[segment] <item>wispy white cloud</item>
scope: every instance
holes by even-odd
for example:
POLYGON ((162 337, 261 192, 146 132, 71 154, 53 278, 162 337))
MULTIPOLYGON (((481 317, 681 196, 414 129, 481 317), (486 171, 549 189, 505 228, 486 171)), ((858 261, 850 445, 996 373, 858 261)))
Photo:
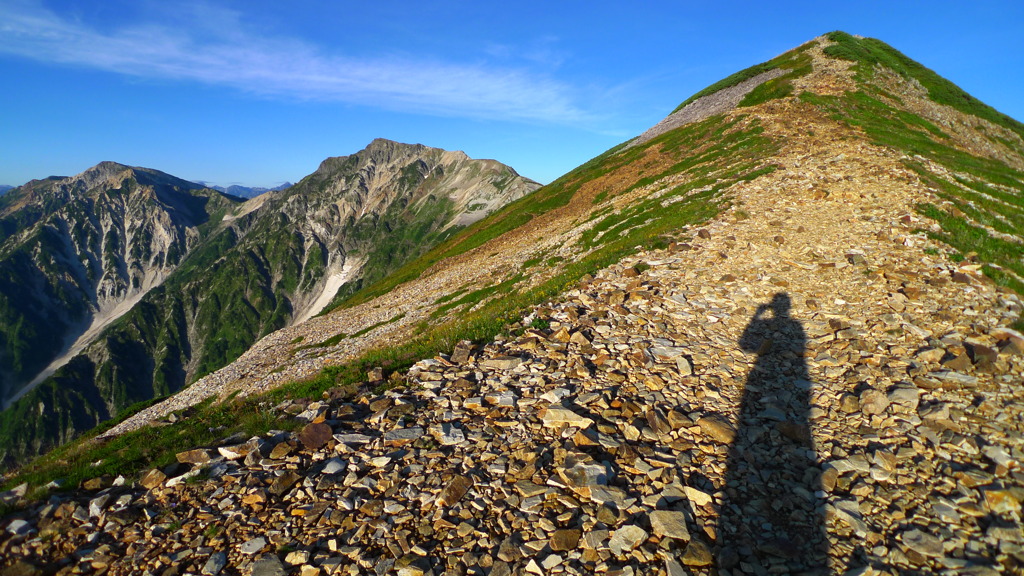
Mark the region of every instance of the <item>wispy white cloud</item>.
POLYGON ((298 39, 273 38, 245 29, 238 14, 212 8, 191 10, 193 21, 187 25, 150 22, 127 25, 107 31, 55 13, 33 0, 5 0, 0 6, 0 52, 41 61, 91 68, 137 77, 192 81, 230 87, 251 93, 296 99, 334 101, 405 111, 445 115, 572 124, 586 123, 590 116, 576 103, 573 88, 543 73, 523 68, 498 68, 482 64, 455 63, 438 59, 405 57, 355 58, 333 53, 298 39))
POLYGON ((484 52, 491 56, 504 61, 524 61, 534 63, 550 69, 555 69, 561 66, 567 59, 568 55, 557 47, 560 38, 554 36, 544 36, 516 45, 491 43, 484 47, 484 52))

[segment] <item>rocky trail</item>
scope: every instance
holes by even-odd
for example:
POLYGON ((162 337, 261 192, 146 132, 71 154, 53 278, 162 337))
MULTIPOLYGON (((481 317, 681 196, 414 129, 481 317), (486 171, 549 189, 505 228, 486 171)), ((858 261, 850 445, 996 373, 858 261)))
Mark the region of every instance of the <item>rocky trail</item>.
POLYGON ((309 422, 300 432, 234 439, 179 455, 180 467, 147 473, 138 484, 95 485, 96 492, 54 498, 7 524, 0 550, 10 573, 34 573, 30 565, 58 573, 155 574, 487 574, 712 574, 831 573, 851 574, 1016 574, 1024 564, 1022 437, 1024 430, 1024 337, 1006 327, 1022 309, 1018 296, 994 288, 970 262, 952 263, 916 229, 925 226, 911 210, 914 194, 893 171, 844 187, 842 173, 820 172, 835 180, 831 197, 819 198, 810 182, 831 157, 791 152, 792 164, 738 192, 734 209, 664 251, 643 252, 586 280, 556 303, 536 309, 523 336, 420 362, 407 374, 408 386, 356 401, 344 396, 276 407, 309 422))

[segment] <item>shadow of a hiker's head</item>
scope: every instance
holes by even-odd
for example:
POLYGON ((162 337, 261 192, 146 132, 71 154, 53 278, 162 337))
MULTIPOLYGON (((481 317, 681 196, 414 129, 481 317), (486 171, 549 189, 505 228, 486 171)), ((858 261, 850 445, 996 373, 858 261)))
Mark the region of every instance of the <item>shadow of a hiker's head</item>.
POLYGON ((775 317, 779 318, 788 316, 791 305, 790 297, 785 293, 781 292, 774 295, 769 307, 773 310, 775 317))

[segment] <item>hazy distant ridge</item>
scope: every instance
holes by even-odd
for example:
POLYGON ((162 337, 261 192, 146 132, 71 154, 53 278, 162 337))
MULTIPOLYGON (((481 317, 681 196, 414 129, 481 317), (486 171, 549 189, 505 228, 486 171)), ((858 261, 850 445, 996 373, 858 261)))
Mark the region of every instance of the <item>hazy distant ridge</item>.
POLYGON ((258 196, 267 192, 283 190, 294 185, 288 181, 274 187, 249 187, 238 185, 233 185, 226 187, 212 184, 202 181, 196 181, 197 184, 228 194, 245 198, 252 198, 258 196))

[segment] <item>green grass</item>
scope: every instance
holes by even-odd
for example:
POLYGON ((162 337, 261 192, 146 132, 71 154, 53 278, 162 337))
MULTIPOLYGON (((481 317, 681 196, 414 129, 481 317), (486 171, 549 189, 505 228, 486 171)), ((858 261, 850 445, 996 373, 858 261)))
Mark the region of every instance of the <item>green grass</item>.
POLYGON ((43 486, 54 480, 63 479, 67 488, 75 488, 85 480, 104 475, 135 477, 142 471, 151 468, 162 468, 176 461, 174 454, 200 446, 210 445, 220 439, 239 432, 250 434, 263 434, 272 429, 295 429, 298 421, 282 420, 261 401, 254 398, 216 404, 209 399, 194 407, 188 417, 166 426, 149 426, 102 442, 95 439, 106 427, 93 429, 83 438, 73 443, 61 446, 21 468, 3 487, 9 488, 26 481, 32 486, 43 486))
POLYGON ((455 300, 449 302, 439 307, 431 313, 431 318, 438 318, 442 317, 450 311, 456 308, 461 307, 471 308, 482 301, 495 295, 501 295, 508 294, 513 288, 513 287, 524 279, 524 274, 520 274, 496 284, 473 291, 455 300))
POLYGON ((743 98, 738 105, 738 107, 745 107, 757 105, 772 100, 786 97, 792 94, 794 87, 787 76, 782 77, 770 80, 763 83, 756 87, 743 98))
POLYGON ((317 348, 322 348, 334 346, 338 344, 349 337, 349 335, 345 333, 339 333, 321 342, 313 344, 308 344, 294 348, 295 352, 317 348))
POLYGON ((543 255, 531 258, 523 262, 522 267, 524 269, 539 265, 544 259, 543 255))
POLYGON ((1024 124, 994 109, 973 97, 954 84, 880 40, 869 38, 858 39, 844 32, 837 31, 827 34, 828 38, 836 43, 823 49, 826 55, 855 62, 856 78, 862 81, 870 81, 875 73, 875 66, 882 65, 907 78, 911 78, 917 81, 927 90, 929 98, 938 103, 950 106, 962 112, 990 121, 995 124, 1011 130, 1024 137, 1024 124))
POLYGON ((363 336, 371 331, 383 326, 400 320, 405 317, 405 313, 400 313, 400 314, 362 329, 352 334, 350 338, 357 338, 363 336))
POLYGON ((545 319, 539 318, 535 318, 530 322, 530 327, 535 329, 542 330, 546 330, 550 328, 550 321, 545 319))
POLYGON ((590 250, 624 239, 639 247, 639 238, 653 238, 695 221, 704 220, 719 212, 723 190, 742 180, 750 180, 774 170, 773 166, 765 166, 763 159, 771 156, 775 149, 774 145, 762 135, 762 129, 754 123, 741 127, 742 118, 728 121, 721 117, 715 117, 706 121, 681 128, 653 141, 679 154, 676 161, 640 179, 626 190, 657 183, 668 177, 686 175, 686 182, 661 193, 638 199, 622 209, 608 213, 597 211, 590 218, 600 220, 580 235, 579 245, 582 250, 590 250), (694 154, 693 147, 697 141, 707 143, 694 154))
POLYGON ((810 74, 813 69, 811 56, 806 50, 790 52, 790 57, 779 62, 779 67, 790 70, 780 77, 769 80, 759 85, 752 90, 739 102, 738 107, 744 107, 757 105, 772 100, 786 97, 792 94, 794 90, 792 80, 810 74))
POLYGON ((920 213, 938 222, 942 229, 941 233, 929 232, 928 236, 957 248, 962 252, 975 252, 985 264, 982 270, 998 284, 1005 286, 1020 294, 1024 294, 1024 284, 1017 278, 1024 277, 1024 245, 991 236, 986 230, 974 225, 965 218, 953 216, 931 204, 923 204, 917 207, 920 213), (1005 270, 1013 271, 1017 277, 1006 273, 1005 270), (1003 271, 993 267, 992 263, 998 265, 1003 271))
POLYGON ((375 329, 390 323, 395 322, 405 317, 405 313, 401 313, 393 317, 376 323, 360 330, 350 335, 345 333, 339 333, 319 343, 303 345, 294 349, 296 352, 304 350, 319 348, 325 348, 335 346, 347 339, 352 339, 360 337, 375 329))
POLYGON ((434 301, 435 305, 443 304, 452 300, 467 292, 467 288, 464 287, 444 296, 440 297, 434 301))

